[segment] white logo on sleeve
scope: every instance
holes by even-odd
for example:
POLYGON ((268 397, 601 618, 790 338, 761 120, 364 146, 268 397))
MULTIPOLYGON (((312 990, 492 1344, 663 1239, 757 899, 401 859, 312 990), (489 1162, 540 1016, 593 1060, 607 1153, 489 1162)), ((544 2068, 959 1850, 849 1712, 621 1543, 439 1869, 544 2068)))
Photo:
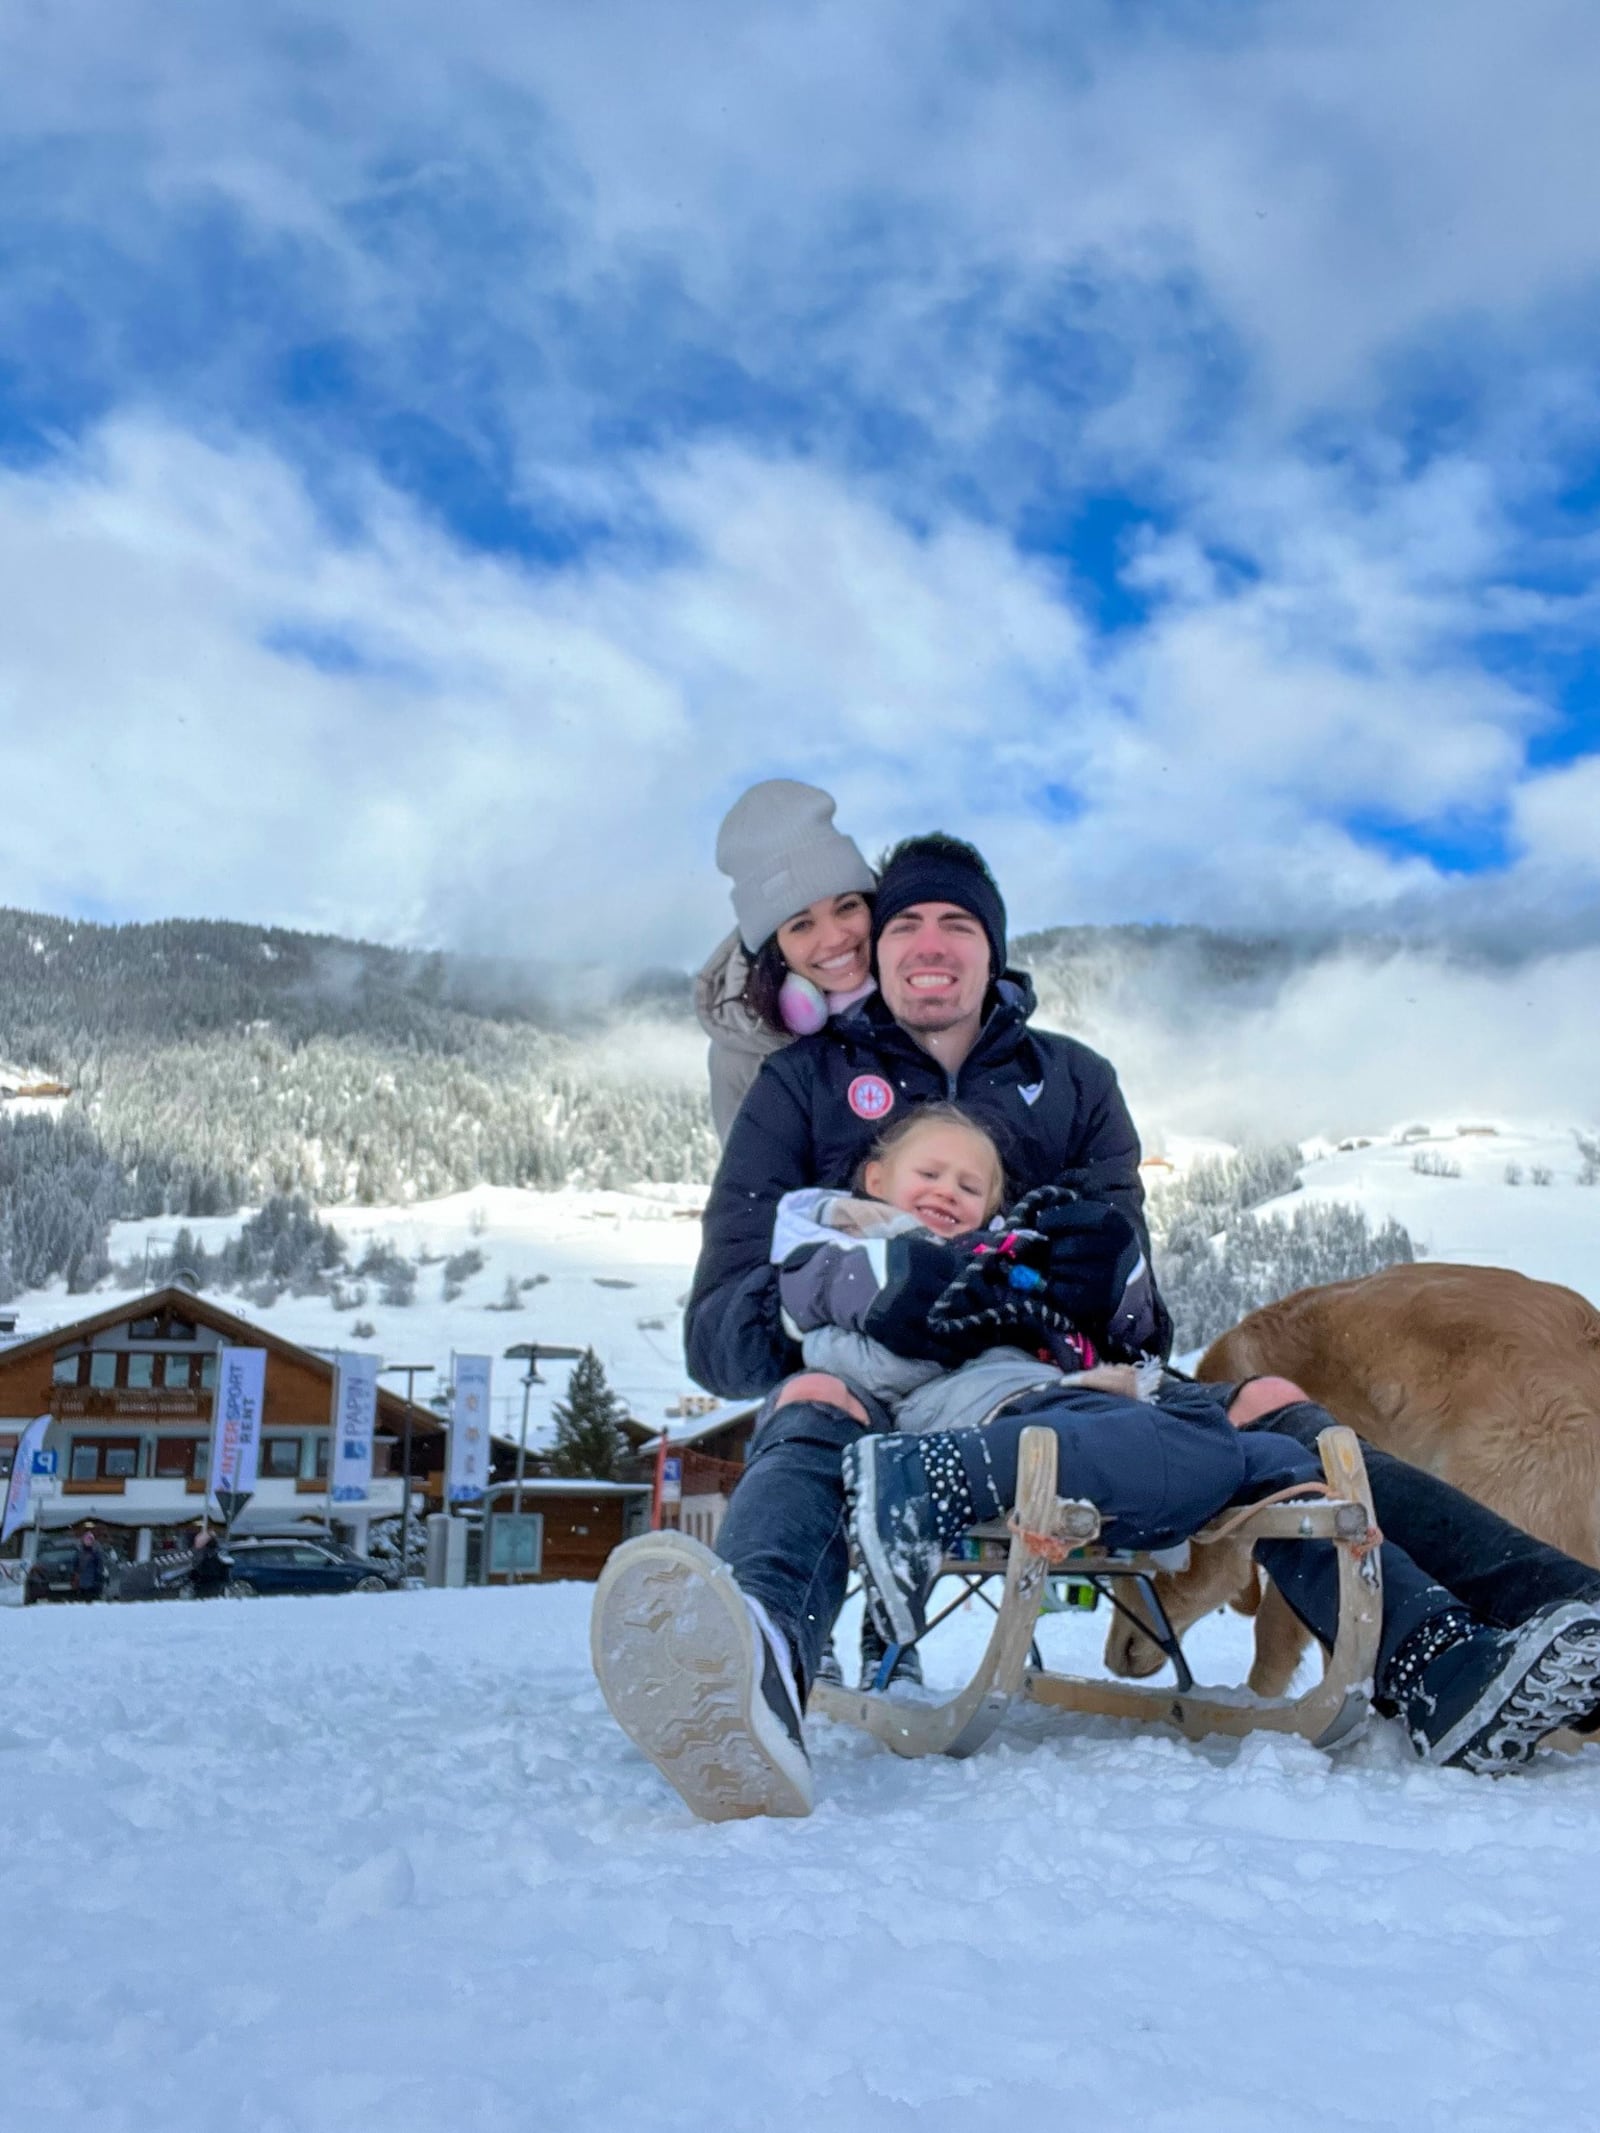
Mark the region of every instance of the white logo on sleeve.
POLYGON ((1018 1085, 1018 1092, 1024 1102, 1031 1107, 1036 1103, 1044 1088, 1043 1079, 1030 1085, 1018 1085))

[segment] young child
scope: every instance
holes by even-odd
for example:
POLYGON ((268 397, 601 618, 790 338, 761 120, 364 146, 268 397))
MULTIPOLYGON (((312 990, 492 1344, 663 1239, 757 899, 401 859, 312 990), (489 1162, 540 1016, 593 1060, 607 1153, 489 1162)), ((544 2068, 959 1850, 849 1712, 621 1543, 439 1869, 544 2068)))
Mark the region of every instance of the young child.
MULTIPOLYGON (((775 1218, 770 1258, 780 1267, 780 1296, 788 1330, 800 1341, 806 1367, 835 1377, 866 1404, 878 1403, 900 1429, 918 1432, 977 1426, 1019 1393, 1081 1378, 1095 1363, 1094 1349, 1063 1322, 993 1329, 994 1344, 952 1366, 950 1355, 914 1358, 893 1351, 873 1336, 874 1309, 893 1278, 886 1245, 896 1237, 970 1238, 974 1261, 989 1255, 1015 1279, 1038 1280, 1028 1263, 1029 1241, 988 1231, 1004 1200, 1004 1168, 994 1140, 975 1118, 955 1104, 939 1103, 909 1111, 882 1134, 859 1172, 859 1193, 815 1187, 784 1194, 775 1218)), ((1100 1366, 1090 1381, 1131 1396, 1140 1374, 1129 1366, 1100 1366)))

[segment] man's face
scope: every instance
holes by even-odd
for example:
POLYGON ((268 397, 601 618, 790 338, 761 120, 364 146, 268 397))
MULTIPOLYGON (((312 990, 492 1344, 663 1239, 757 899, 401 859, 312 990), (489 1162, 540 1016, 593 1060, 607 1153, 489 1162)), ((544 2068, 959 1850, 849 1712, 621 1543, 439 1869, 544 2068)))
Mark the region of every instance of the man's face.
POLYGON ((911 905, 888 921, 878 941, 879 986, 890 1012, 901 1026, 913 1033, 936 1033, 979 1021, 990 977, 989 946, 982 927, 972 914, 949 902, 911 905))

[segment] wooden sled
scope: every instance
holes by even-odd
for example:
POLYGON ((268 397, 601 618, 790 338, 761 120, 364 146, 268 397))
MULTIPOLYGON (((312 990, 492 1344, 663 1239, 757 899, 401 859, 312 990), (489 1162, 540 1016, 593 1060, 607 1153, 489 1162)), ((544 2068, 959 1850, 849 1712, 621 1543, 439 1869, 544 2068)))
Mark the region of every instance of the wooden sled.
POLYGON ((1016 1524, 974 1528, 978 1559, 947 1558, 940 1573, 964 1580, 971 1595, 1003 1571, 1005 1583, 990 1644, 970 1682, 947 1700, 906 1699, 819 1682, 813 1687, 807 1710, 862 1727, 903 1757, 971 1755, 989 1738, 1016 1698, 1065 1710, 1176 1726, 1190 1739, 1270 1730, 1297 1734, 1329 1748, 1356 1732, 1369 1712, 1382 1613, 1382 1583, 1370 1489, 1358 1440, 1352 1430, 1334 1425, 1317 1440, 1330 1495, 1316 1500, 1266 1504, 1226 1514, 1195 1534, 1188 1546, 1203 1547, 1224 1538, 1328 1540, 1338 1549, 1339 1623, 1321 1682, 1299 1697, 1264 1698, 1243 1687, 1197 1687, 1154 1598, 1150 1581, 1158 1570, 1181 1567, 1170 1550, 1157 1556, 1096 1551, 1100 1520, 1093 1505, 1056 1496, 1057 1439, 1049 1429, 1031 1426, 1021 1434, 1016 1524), (1034 1632, 1053 1576, 1090 1584, 1116 1601, 1117 1581, 1135 1579, 1161 1627, 1157 1634, 1177 1672, 1178 1686, 1059 1674, 1039 1664, 1034 1632))

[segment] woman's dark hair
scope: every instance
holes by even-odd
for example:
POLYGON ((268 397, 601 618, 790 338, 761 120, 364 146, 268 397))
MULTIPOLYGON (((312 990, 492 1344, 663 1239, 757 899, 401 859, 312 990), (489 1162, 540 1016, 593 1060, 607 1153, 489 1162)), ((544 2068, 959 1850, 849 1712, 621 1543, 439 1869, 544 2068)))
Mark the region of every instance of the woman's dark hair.
POLYGON ((998 1212, 1006 1203, 1008 1188, 1004 1157, 994 1134, 988 1125, 958 1103, 940 1100, 914 1106, 893 1120, 878 1134, 856 1173, 853 1189, 864 1192, 864 1176, 868 1164, 885 1160, 915 1132, 925 1125, 948 1125, 960 1127, 985 1140, 993 1150, 997 1171, 996 1199, 990 1213, 998 1212))
POLYGON ((780 1016, 778 1003, 780 990, 787 972, 787 966, 774 933, 749 960, 746 978, 740 998, 766 1028, 778 1035, 789 1036, 780 1016))
MULTIPOLYGON (((775 931, 754 955, 749 957, 747 975, 739 997, 767 1029, 786 1039, 793 1034, 783 1022, 779 1008, 779 995, 785 978, 789 972, 775 931)), ((845 894, 859 894, 870 912, 873 899, 868 892, 846 891, 845 894)))

